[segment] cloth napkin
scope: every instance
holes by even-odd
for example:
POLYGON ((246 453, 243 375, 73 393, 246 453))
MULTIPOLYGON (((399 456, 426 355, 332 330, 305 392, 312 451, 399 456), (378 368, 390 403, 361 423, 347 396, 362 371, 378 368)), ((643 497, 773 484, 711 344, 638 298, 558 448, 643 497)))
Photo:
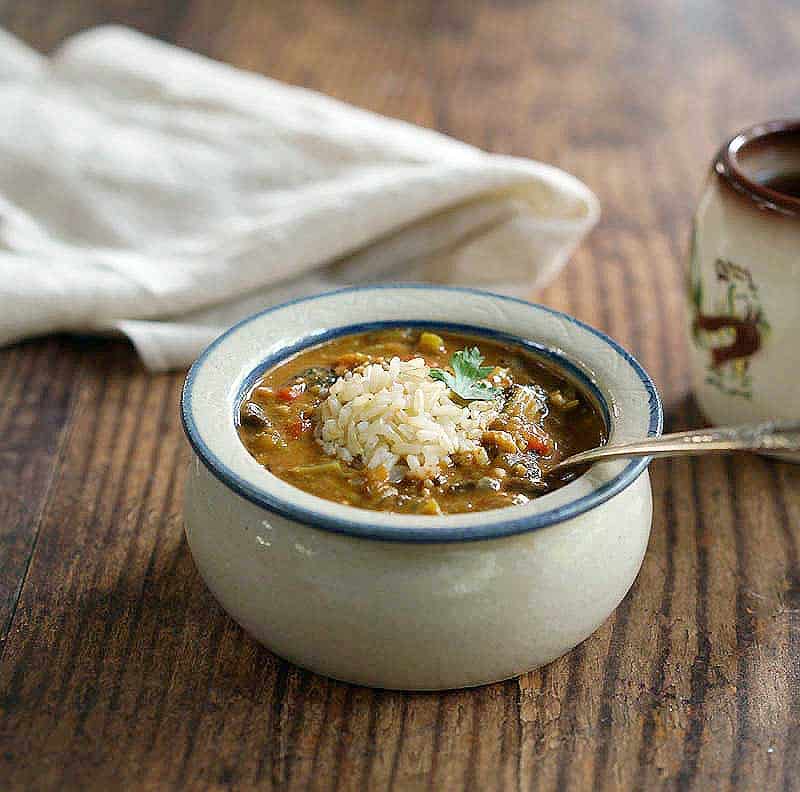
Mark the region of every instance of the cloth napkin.
POLYGON ((0 344, 56 331, 127 334, 150 370, 186 367, 210 340, 239 318, 290 297, 347 284, 406 280, 464 284, 527 292, 552 278, 599 215, 597 199, 580 181, 557 169, 534 161, 490 154, 437 133, 355 108, 320 94, 247 73, 120 27, 101 27, 72 37, 47 59, 0 30, 0 344))

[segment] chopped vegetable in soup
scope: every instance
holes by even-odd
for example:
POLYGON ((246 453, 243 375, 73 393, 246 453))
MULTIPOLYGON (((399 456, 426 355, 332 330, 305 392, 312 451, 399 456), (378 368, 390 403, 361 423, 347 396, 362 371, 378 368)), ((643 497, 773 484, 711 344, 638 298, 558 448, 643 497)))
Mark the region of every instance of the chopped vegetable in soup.
POLYGON ((517 346, 455 333, 401 328, 345 336, 302 352, 265 373, 241 402, 238 430, 243 443, 259 463, 280 478, 318 497, 361 508, 430 515, 487 510, 520 504, 560 487, 581 472, 549 473, 562 458, 605 442, 604 422, 589 397, 555 369, 517 346))

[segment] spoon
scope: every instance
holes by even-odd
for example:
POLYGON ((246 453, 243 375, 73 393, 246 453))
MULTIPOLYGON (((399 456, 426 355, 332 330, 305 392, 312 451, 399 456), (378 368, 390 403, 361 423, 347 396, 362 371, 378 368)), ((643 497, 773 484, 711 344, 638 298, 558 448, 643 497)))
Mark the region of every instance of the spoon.
POLYGON ((800 453, 800 421, 782 421, 717 428, 710 428, 663 435, 629 443, 603 446, 577 453, 563 460, 552 468, 550 472, 575 466, 610 459, 645 456, 658 457, 692 455, 711 453, 751 452, 774 453, 800 453))

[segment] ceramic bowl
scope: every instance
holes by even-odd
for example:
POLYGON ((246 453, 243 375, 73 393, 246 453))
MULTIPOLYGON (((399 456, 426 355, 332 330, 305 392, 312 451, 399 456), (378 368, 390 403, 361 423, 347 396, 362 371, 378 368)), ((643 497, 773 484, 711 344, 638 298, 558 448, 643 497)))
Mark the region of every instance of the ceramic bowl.
POLYGON ((565 487, 522 505, 480 513, 434 516, 394 514, 363 510, 316 498, 271 475, 252 458, 240 442, 233 422, 240 398, 260 373, 301 348, 344 333, 388 325, 434 324, 512 340, 559 364, 569 376, 591 392, 604 412, 612 442, 637 440, 660 433, 663 413, 655 387, 640 365, 611 338, 564 314, 517 299, 466 289, 407 285, 347 289, 289 303, 249 317, 216 340, 190 369, 182 396, 182 419, 193 450, 185 496, 185 532, 198 569, 222 607, 249 632, 278 655, 315 672, 349 682, 381 688, 427 690, 472 686, 513 677, 557 658, 590 635, 612 612, 635 580, 647 545, 653 513, 647 459, 599 463, 565 487))

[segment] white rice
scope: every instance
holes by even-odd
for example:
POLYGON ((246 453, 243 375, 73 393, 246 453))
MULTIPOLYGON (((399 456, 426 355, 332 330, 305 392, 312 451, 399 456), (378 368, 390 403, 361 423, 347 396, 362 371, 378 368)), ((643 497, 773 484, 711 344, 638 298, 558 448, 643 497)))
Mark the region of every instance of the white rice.
POLYGON ((359 457, 368 468, 385 467, 393 481, 409 478, 423 479, 435 476, 442 468, 453 465, 453 454, 469 454, 479 463, 488 464, 488 458, 480 442, 482 433, 498 415, 496 402, 475 400, 463 407, 454 402, 446 385, 429 377, 430 369, 421 357, 404 362, 395 356, 389 362, 371 363, 341 377, 331 386, 328 397, 319 406, 317 414, 317 439, 326 453, 347 462, 359 457))

